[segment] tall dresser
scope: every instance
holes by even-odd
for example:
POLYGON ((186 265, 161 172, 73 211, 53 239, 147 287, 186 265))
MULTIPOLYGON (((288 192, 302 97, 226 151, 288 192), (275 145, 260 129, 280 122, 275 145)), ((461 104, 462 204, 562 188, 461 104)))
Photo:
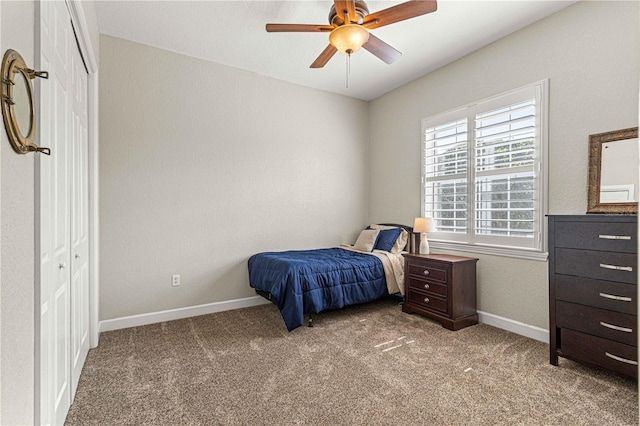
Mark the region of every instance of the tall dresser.
POLYGON ((558 366, 558 356, 635 377, 638 373, 637 323, 637 216, 631 215, 548 215, 549 234, 550 363, 558 366))

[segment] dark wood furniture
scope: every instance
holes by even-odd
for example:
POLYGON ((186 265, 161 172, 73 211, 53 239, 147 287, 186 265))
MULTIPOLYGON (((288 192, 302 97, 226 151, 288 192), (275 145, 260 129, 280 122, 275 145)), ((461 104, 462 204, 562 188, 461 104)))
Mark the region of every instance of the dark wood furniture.
POLYGON ((635 377, 638 371, 637 338, 637 217, 630 215, 549 215, 548 219, 549 229, 549 298, 550 320, 550 364, 558 366, 558 356, 635 377))
POLYGON ((438 254, 421 255, 417 254, 404 254, 405 260, 405 298, 401 311, 408 313, 416 313, 440 322, 443 327, 454 331, 478 323, 478 317, 476 309, 476 263, 479 259, 452 255, 438 254))

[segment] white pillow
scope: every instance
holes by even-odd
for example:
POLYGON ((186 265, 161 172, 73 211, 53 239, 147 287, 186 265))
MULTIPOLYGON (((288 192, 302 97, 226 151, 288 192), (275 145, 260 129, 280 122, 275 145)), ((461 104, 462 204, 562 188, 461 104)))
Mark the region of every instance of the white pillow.
MULTIPOLYGON (((404 250, 408 240, 409 234, 405 228, 401 228, 401 233, 395 243, 391 250, 391 253, 398 254, 404 250)), ((397 228, 397 226, 390 226, 375 224, 371 224, 368 228, 381 230, 397 228)))
POLYGON ((378 235, 380 231, 378 230, 371 229, 369 230, 365 230, 361 231, 355 243, 354 248, 361 251, 368 252, 372 252, 378 235))

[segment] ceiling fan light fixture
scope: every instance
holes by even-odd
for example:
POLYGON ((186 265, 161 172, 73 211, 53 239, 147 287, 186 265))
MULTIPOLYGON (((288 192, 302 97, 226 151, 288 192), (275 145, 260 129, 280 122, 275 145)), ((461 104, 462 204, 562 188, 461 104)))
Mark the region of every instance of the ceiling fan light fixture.
POLYGON ((338 27, 331 31, 329 38, 329 42, 339 51, 344 54, 350 54, 354 53, 368 41, 369 37, 369 33, 367 29, 357 24, 347 24, 338 27))

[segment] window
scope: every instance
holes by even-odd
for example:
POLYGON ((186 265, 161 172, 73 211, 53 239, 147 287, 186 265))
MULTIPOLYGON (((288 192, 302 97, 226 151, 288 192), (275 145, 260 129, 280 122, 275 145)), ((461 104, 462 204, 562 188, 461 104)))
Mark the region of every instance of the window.
POLYGON ((544 231, 546 207, 546 127, 548 82, 545 80, 526 87, 422 120, 423 147, 422 166, 423 175, 422 214, 435 220, 436 232, 428 234, 433 247, 437 247, 545 260, 544 231))

